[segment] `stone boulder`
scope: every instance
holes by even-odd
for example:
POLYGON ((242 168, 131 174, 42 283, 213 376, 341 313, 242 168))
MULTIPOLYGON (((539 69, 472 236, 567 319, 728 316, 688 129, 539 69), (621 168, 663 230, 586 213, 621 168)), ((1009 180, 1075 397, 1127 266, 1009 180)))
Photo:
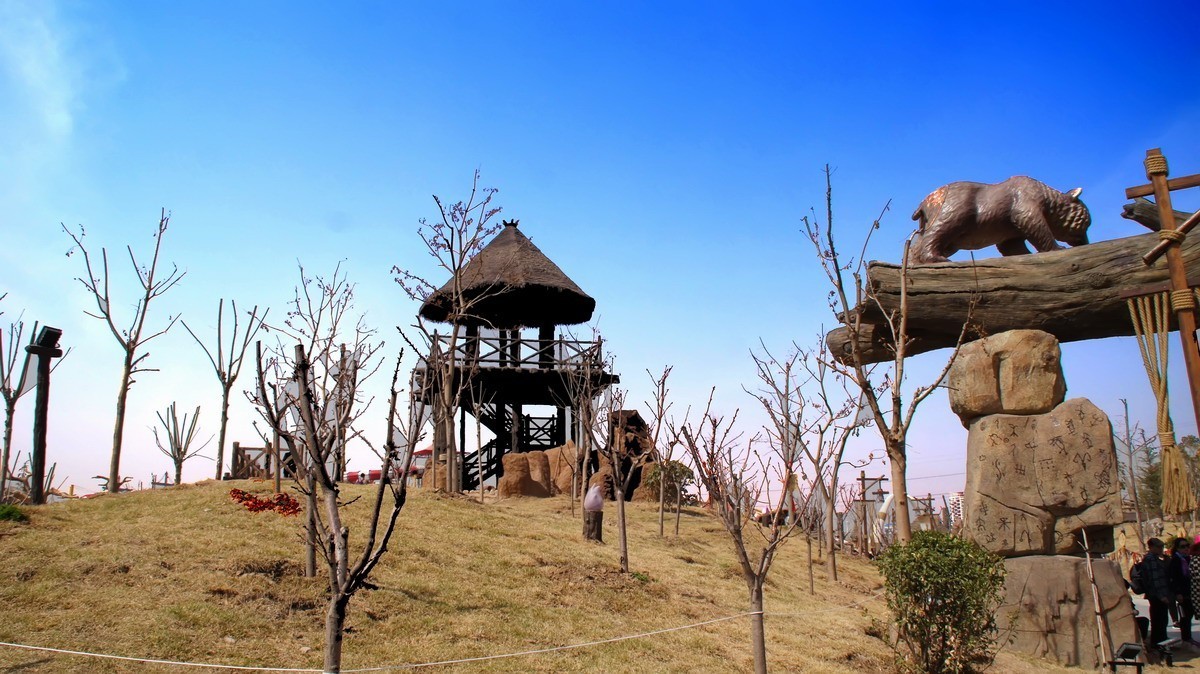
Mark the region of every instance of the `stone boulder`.
MULTIPOLYGON (((996 614, 1002 640, 1010 636, 1012 640, 1006 649, 1057 662, 1061 665, 1097 670, 1103 665, 1097 645, 1098 635, 1095 613, 1096 608, 1084 558, 1064 556, 1040 556, 1006 559, 1005 599, 996 614)), ((1108 628, 1108 642, 1104 644, 1104 653, 1110 659, 1114 648, 1126 642, 1139 643, 1140 639, 1134 617, 1133 606, 1117 564, 1113 561, 1092 559, 1101 612, 1108 628)))
POLYGON ((527 452, 526 455, 529 467, 530 478, 546 496, 550 496, 554 494, 554 490, 550 466, 548 459, 545 452, 536 450, 527 452))
POLYGON ((565 445, 548 450, 544 453, 548 461, 552 484, 555 493, 570 493, 573 485, 576 462, 578 458, 578 450, 572 441, 568 441, 565 445))
POLYGON ((1048 333, 1037 330, 1012 330, 966 344, 961 349, 948 374, 947 385, 951 407, 967 428, 975 418, 995 414, 1041 414, 1049 412, 1064 400, 1066 387, 1060 361, 1061 353, 1057 339, 1048 333))
POLYGON ((531 477, 529 457, 522 453, 509 453, 502 456, 503 474, 499 481, 497 489, 499 498, 504 498, 522 496, 544 497, 549 496, 548 490, 531 477))
POLYGON ((611 466, 606 464, 602 464, 598 471, 592 474, 588 482, 589 489, 594 486, 600 486, 601 490, 601 494, 605 501, 613 500, 615 493, 613 482, 614 478, 612 472, 611 466))
MULTIPOLYGON (((600 468, 589 477, 588 487, 599 485, 602 490, 603 498, 607 501, 615 500, 614 476, 612 466, 602 458, 600 462, 600 468)), ((657 491, 648 489, 640 478, 646 467, 639 466, 635 468, 634 476, 630 483, 630 491, 625 494, 626 502, 637 501, 650 501, 657 502, 658 496, 657 491)))
POLYGON ((987 549, 1005 557, 1082 553, 1082 529, 1086 531, 1092 554, 1112 552, 1114 544, 1112 527, 1123 520, 1117 461, 1108 417, 1089 401, 1081 398, 1065 402, 1046 415, 993 415, 973 421, 968 434, 966 485, 964 493, 964 533, 987 549))
POLYGON ((630 499, 634 501, 649 502, 657 504, 659 499, 659 493, 657 488, 653 489, 649 488, 646 483, 648 478, 658 471, 658 463, 652 461, 646 463, 640 467, 640 477, 638 481, 638 485, 630 499))

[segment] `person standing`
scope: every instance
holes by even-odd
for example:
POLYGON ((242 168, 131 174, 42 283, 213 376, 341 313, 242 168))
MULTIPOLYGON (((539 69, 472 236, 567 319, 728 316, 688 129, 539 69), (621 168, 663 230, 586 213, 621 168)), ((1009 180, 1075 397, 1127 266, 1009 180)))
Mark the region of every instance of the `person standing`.
POLYGON ((1147 540, 1147 551, 1138 565, 1138 571, 1143 592, 1149 604, 1150 632, 1150 643, 1155 646, 1167 639, 1167 622, 1170 608, 1174 599, 1170 578, 1169 561, 1166 555, 1163 541, 1155 537, 1147 540))
MULTIPOLYGON (((1191 576, 1189 588, 1189 597, 1191 604, 1192 614, 1195 618, 1197 608, 1200 608, 1200 573, 1193 572, 1191 576)), ((1200 537, 1199 535, 1189 548, 1189 567, 1191 563, 1200 563, 1200 537)))
POLYGON ((1177 611, 1175 625, 1180 631, 1182 641, 1186 643, 1193 643, 1191 631, 1191 623, 1194 612, 1194 607, 1191 596, 1192 573, 1190 567, 1189 542, 1186 536, 1180 536, 1173 541, 1171 553, 1168 564, 1169 577, 1177 611))

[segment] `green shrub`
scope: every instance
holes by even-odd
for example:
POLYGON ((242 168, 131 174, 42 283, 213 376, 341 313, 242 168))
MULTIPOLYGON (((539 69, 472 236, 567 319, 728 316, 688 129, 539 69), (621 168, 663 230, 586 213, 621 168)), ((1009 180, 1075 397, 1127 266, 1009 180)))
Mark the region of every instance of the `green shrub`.
POLYGON ((28 522, 28 516, 20 510, 17 506, 10 504, 0 504, 0 521, 28 522))
POLYGON ((695 475, 690 467, 679 461, 672 460, 662 464, 657 463, 646 466, 642 474, 641 489, 645 489, 654 496, 656 501, 659 491, 659 482, 661 475, 666 474, 665 495, 665 502, 672 505, 675 501, 677 488, 683 490, 683 503, 689 504, 689 494, 686 489, 695 483, 695 475), (665 469, 660 470, 664 465, 665 469))
POLYGON ((959 673, 972 671, 973 665, 991 663, 998 631, 994 614, 1003 597, 1005 569, 1002 559, 974 543, 946 533, 922 531, 915 533, 910 544, 890 547, 877 560, 884 578, 887 605, 894 619, 895 648, 905 668, 932 673, 959 673))

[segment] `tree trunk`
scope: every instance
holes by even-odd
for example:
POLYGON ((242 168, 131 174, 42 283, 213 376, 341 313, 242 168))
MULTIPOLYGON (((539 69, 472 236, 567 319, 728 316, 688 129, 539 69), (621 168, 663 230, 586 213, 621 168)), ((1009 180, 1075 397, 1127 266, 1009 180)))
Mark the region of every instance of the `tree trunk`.
POLYGON ((183 460, 177 460, 174 462, 175 464, 174 480, 176 486, 181 485, 181 477, 183 464, 183 460))
POLYGON ((108 492, 113 493, 118 493, 120 488, 120 480, 119 469, 123 438, 123 431, 126 409, 126 404, 132 372, 133 349, 128 349, 126 353, 116 407, 116 416, 113 434, 113 440, 108 481, 108 492))
MULTIPOLYGON (((484 475, 483 452, 483 445, 481 437, 481 425, 477 415, 475 424, 476 428, 476 450, 479 499, 480 504, 484 504, 484 475)), ((477 409, 476 415, 480 414, 477 409)))
POLYGON ((306 481, 307 492, 306 497, 306 526, 305 577, 311 578, 316 576, 316 553, 317 539, 316 514, 317 502, 314 480, 310 476, 306 481))
MULTIPOLYGON (((582 501, 589 487, 588 462, 588 458, 590 458, 590 443, 585 439, 581 437, 584 446, 580 447, 580 456, 578 460, 578 468, 580 477, 579 484, 579 497, 582 501)), ((588 522, 585 510, 585 515, 583 524, 583 528, 585 537, 590 539, 588 532, 588 522)))
POLYGON ((619 560, 620 570, 624 573, 629 573, 629 560, 626 521, 624 490, 616 485, 616 481, 614 478, 614 490, 616 494, 618 525, 619 549, 619 560))
POLYGON ((807 552, 807 567, 810 595, 815 595, 815 587, 814 564, 812 550, 812 536, 806 532, 805 537, 807 552))
POLYGON ((666 475, 663 469, 663 462, 658 462, 659 494, 659 507, 658 514, 659 534, 660 538, 664 536, 665 514, 665 487, 666 475))
POLYGON ((350 562, 348 544, 349 530, 342 524, 338 501, 338 489, 322 487, 322 495, 328 519, 328 527, 334 562, 334 576, 336 587, 340 588, 339 593, 347 587, 350 562))
POLYGON ((224 452, 225 448, 228 418, 229 398, 232 382, 223 383, 223 390, 221 404, 221 413, 216 460, 215 480, 222 480, 223 474, 224 452))
POLYGON ((676 491, 675 520, 675 536, 678 537, 680 530, 682 487, 681 489, 681 485, 677 485, 676 491))
POLYGON ((2 502, 5 495, 9 473, 9 466, 12 440, 13 426, 13 419, 15 412, 16 399, 14 398, 10 401, 6 401, 5 408, 5 421, 3 435, 3 441, 2 456, 0 456, 0 502, 2 502))
POLYGON ((906 456, 904 443, 889 443, 887 450, 891 471, 891 479, 894 491, 893 498, 893 510, 895 518, 895 542, 902 544, 906 544, 911 541, 911 525, 909 513, 906 477, 906 456))
POLYGON ((1124 441, 1126 452, 1126 461, 1129 474, 1129 489, 1133 502, 1138 535, 1137 537, 1141 551, 1144 555, 1146 549, 1143 525, 1143 515, 1137 488, 1138 479, 1133 444, 1133 439, 1129 422, 1128 400, 1122 399, 1124 410, 1124 441))
POLYGON ((340 595, 331 596, 327 609, 325 631, 324 670, 327 674, 333 674, 340 673, 343 637, 348 598, 340 595))
POLYGON ((585 510, 583 518, 584 535, 587 540, 592 540, 603 544, 602 532, 603 534, 603 511, 589 511, 585 510))
POLYGON ((835 545, 836 547, 835 525, 837 517, 835 496, 837 492, 837 484, 836 477, 833 477, 827 493, 825 525, 825 542, 828 547, 827 570, 829 579, 836 582, 838 577, 835 545))
POLYGON ((283 469, 281 453, 280 439, 278 429, 273 429, 272 446, 274 461, 274 481, 273 488, 275 493, 281 493, 281 482, 283 469))
MULTIPOLYGON (((1036 328, 1053 334, 1062 342, 1134 334, 1123 293, 1141 291, 1167 282, 1167 271, 1163 260, 1147 267, 1141 257, 1159 243, 1158 234, 1150 233, 1058 251, 960 262, 910 266, 907 296, 909 335, 914 341, 906 350, 907 356, 954 345, 969 313, 971 325, 979 327, 968 339, 1018 328, 1036 328)), ((880 306, 868 301, 855 310, 863 314, 863 333, 859 338, 866 363, 891 361, 894 357, 888 346, 891 337, 881 314, 900 310, 900 265, 872 261, 868 266, 866 284, 873 289, 880 306)), ((1200 236, 1188 236, 1180 247, 1189 278, 1200 277, 1200 236)), ((831 353, 845 362, 851 352, 849 328, 842 326, 825 335, 831 353)))
POLYGON ((456 456, 454 432, 455 428, 454 417, 454 411, 446 397, 442 395, 435 405, 434 418, 434 452, 430 459, 433 463, 432 484, 434 490, 440 488, 449 493, 455 492, 454 485, 456 456), (439 470, 439 465, 444 465, 444 470, 439 470))
POLYGON ((763 591, 761 578, 757 577, 748 581, 749 585, 750 602, 751 640, 755 674, 767 674, 765 634, 763 608, 763 591))
MULTIPOLYGON (((831 581, 837 581, 838 577, 836 544, 835 525, 836 512, 829 512, 827 516, 825 536, 828 547, 828 557, 826 561, 828 576, 831 581)), ((829 510, 833 511, 833 506, 831 505, 829 510)))

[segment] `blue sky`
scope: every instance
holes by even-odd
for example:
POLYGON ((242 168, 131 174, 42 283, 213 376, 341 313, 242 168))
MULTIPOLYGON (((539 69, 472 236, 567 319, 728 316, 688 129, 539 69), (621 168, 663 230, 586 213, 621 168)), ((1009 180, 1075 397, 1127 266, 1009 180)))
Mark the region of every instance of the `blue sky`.
MULTIPOLYGON (((645 370, 674 364, 677 405, 699 402, 714 384, 722 407, 749 406, 750 350, 761 339, 778 351, 794 340, 807 345, 833 321, 824 303, 825 281, 802 234, 800 218, 823 203, 822 166, 834 166, 835 219, 844 248, 854 250, 885 202, 893 203, 868 257, 896 260, 915 205, 932 189, 955 180, 995 181, 1025 173, 1063 190, 1079 186, 1093 214, 1093 241, 1142 233, 1119 216, 1124 187, 1145 182, 1141 161, 1147 148, 1163 147, 1176 175, 1200 172, 1200 48, 1191 37, 1200 14, 1194 2, 1153 3, 1134 13, 1122 3, 973 5, 963 4, 817 6, 723 3, 388 3, 329 6, 306 3, 103 3, 5 2, 0 4, 0 286, 4 322, 19 315, 62 327, 74 352, 54 377, 50 460, 80 488, 95 488, 90 476, 105 472, 121 354, 101 324, 79 313, 88 303, 59 223, 85 225, 92 246, 147 248, 161 206, 174 213, 163 256, 189 272, 182 285, 155 308, 158 320, 180 311, 193 327, 212 326, 219 296, 283 311, 301 263, 327 274, 340 259, 359 288, 359 307, 395 348, 394 325, 409 323, 416 310, 390 278, 393 264, 437 277, 415 234, 418 219, 436 213, 430 194, 461 199, 477 167, 509 217, 598 302, 598 321, 637 400, 647 393, 645 370)), ((143 480, 167 467, 149 432, 156 408, 204 406, 201 426, 216 431, 218 388, 204 355, 181 329, 152 346, 153 367, 133 389, 123 472, 143 480)), ((1131 339, 1065 345, 1069 395, 1088 396, 1116 419, 1123 396, 1143 423, 1153 422, 1151 395, 1131 339)), ((960 473, 966 435, 941 396, 930 399, 912 435, 912 477, 960 473)), ((231 439, 253 440, 245 403, 234 408, 231 439)), ((914 492, 960 489, 962 477, 913 482, 914 492)), ((1196 430, 1179 383, 1175 419, 1182 432, 1196 430)), ((945 353, 915 359, 914 382, 938 368, 945 353)), ((18 417, 17 448, 28 447, 30 397, 18 417)), ((185 480, 210 475, 210 461, 187 466, 185 480)), ((1200 208, 1195 190, 1177 195, 1179 209, 1200 208)))

